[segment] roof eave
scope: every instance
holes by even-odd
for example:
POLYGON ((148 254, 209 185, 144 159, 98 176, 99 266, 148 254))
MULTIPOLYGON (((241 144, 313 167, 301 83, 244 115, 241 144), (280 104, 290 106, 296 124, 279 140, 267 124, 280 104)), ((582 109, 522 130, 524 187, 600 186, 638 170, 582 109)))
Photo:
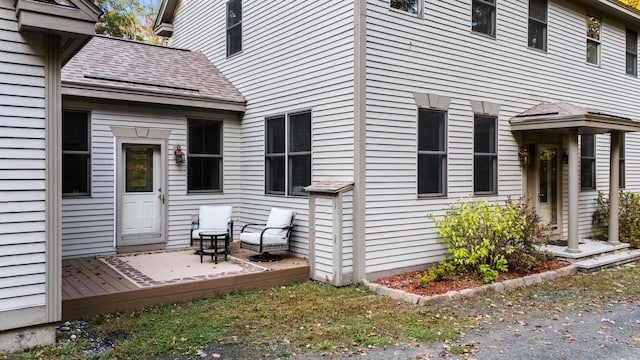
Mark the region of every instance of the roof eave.
POLYGON ((154 22, 153 28, 155 33, 159 36, 163 36, 170 37, 173 32, 173 23, 175 12, 178 2, 178 0, 162 0, 161 5, 160 3, 158 14, 154 22))
POLYGON ((558 131, 578 128, 585 132, 600 133, 613 131, 634 132, 640 131, 640 122, 624 118, 601 114, 588 114, 583 115, 563 116, 542 116, 538 117, 514 118, 510 119, 511 131, 558 131))
POLYGON ((616 17, 616 18, 623 19, 631 23, 638 24, 640 21, 640 11, 637 10, 629 6, 627 6, 617 1, 611 0, 579 0, 584 4, 604 13, 607 13, 616 17))
POLYGON ((70 96, 99 99, 154 104, 168 105, 213 110, 221 110, 237 112, 245 112, 246 102, 233 100, 198 97, 193 97, 182 95, 168 94, 159 92, 125 89, 106 86, 93 86, 81 83, 67 82, 63 81, 62 86, 62 92, 63 96, 70 96))

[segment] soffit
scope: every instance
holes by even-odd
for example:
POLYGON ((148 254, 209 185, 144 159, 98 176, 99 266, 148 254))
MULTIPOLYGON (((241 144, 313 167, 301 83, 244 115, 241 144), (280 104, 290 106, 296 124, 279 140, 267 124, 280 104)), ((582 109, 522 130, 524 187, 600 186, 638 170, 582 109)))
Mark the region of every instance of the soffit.
POLYGON ((159 9, 158 14, 155 20, 154 25, 154 32, 159 36, 163 36, 170 37, 173 32, 173 23, 176 7, 177 9, 178 0, 162 0, 159 9))

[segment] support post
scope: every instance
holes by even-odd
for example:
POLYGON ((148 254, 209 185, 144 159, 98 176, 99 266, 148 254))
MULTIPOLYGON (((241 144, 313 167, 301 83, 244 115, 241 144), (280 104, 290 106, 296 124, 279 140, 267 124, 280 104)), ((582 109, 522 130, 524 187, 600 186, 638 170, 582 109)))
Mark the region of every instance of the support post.
POLYGON ((619 243, 619 172, 620 146, 620 132, 616 131, 612 131, 611 134, 610 152, 609 191, 609 206, 608 229, 608 243, 614 245, 619 243))
POLYGON ((578 158, 578 133, 577 129, 571 129, 568 138, 568 246, 565 252, 572 253, 577 253, 581 252, 578 245, 578 191, 579 181, 578 158))

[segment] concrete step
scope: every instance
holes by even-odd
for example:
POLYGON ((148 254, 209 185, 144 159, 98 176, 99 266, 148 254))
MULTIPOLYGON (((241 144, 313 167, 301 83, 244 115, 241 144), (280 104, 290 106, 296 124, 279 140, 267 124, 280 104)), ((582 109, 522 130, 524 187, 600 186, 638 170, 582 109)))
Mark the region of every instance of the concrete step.
POLYGON ((640 249, 631 249, 594 257, 574 262, 580 271, 588 272, 615 266, 618 265, 635 261, 640 259, 640 249))

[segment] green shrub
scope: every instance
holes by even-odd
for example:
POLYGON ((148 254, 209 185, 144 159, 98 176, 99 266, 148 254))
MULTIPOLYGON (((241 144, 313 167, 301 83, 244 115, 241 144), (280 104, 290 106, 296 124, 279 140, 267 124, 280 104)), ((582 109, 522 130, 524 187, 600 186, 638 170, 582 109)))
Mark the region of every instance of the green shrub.
POLYGON ((461 274, 469 274, 479 278, 486 283, 493 282, 501 272, 507 272, 512 264, 515 269, 528 268, 546 259, 538 254, 536 246, 547 240, 538 217, 529 206, 522 202, 508 200, 504 206, 490 204, 481 200, 473 200, 466 202, 457 202, 450 207, 443 218, 435 220, 438 234, 440 235, 439 241, 447 245, 446 259, 431 268, 419 278, 421 286, 426 286, 429 282, 441 280, 450 275, 461 274))
MULTIPOLYGON (((634 247, 640 248, 640 193, 621 191, 619 194, 619 240, 623 242, 628 243, 634 247)), ((597 206, 592 218, 592 224, 594 231, 594 236, 599 239, 608 240, 608 228, 609 206, 608 196, 600 191, 596 200, 597 206)))

